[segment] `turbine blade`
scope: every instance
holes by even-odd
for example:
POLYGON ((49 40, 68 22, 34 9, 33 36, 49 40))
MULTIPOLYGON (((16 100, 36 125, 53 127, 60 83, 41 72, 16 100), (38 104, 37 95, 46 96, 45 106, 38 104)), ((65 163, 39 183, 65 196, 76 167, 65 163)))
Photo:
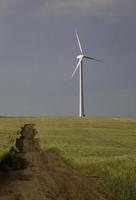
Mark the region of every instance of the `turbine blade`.
POLYGON ((79 66, 80 65, 83 58, 80 58, 76 67, 72 74, 72 78, 73 77, 79 66))
POLYGON ((76 35, 79 47, 81 53, 83 54, 83 52, 81 44, 77 31, 75 31, 76 33, 76 35))
POLYGON ((85 56, 86 60, 87 59, 93 60, 99 62, 104 62, 102 60, 96 59, 92 57, 85 56))

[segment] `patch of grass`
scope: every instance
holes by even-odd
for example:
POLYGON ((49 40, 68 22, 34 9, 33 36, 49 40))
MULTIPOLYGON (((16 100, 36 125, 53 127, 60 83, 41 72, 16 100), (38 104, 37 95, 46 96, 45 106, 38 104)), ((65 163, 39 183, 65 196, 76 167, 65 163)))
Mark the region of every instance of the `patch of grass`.
POLYGON ((62 156, 62 155, 64 152, 58 148, 54 147, 46 149, 46 152, 50 153, 54 153, 58 155, 62 156))
POLYGON ((105 162, 100 166, 102 167, 98 167, 98 165, 94 165, 95 168, 96 166, 96 170, 95 171, 103 177, 107 186, 112 193, 119 199, 124 200, 136 199, 136 177, 135 173, 136 165, 136 160, 135 156, 129 157, 127 156, 123 158, 113 158, 111 161, 105 162))
POLYGON ((0 155, 7 151, 12 142, 8 142, 9 140, 9 136, 15 137, 17 131, 20 127, 26 123, 34 123, 39 133, 38 136, 40 139, 40 144, 43 150, 49 149, 47 151, 54 152, 60 154, 64 157, 65 163, 71 165, 75 168, 81 170, 88 171, 99 175, 103 177, 105 182, 106 187, 111 191, 118 200, 136 200, 136 172, 135 174, 136 166, 136 118, 118 117, 87 117, 83 118, 73 117, 46 117, 42 116, 40 117, 12 117, 0 118, 0 155))

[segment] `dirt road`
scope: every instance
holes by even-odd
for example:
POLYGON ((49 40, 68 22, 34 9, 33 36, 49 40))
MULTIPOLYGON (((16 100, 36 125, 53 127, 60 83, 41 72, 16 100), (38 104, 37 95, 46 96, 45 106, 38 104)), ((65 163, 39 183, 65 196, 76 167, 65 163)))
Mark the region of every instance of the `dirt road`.
POLYGON ((101 181, 99 177, 94 177, 90 175, 86 174, 86 175, 75 171, 67 166, 65 164, 61 158, 57 155, 52 153, 35 152, 27 153, 26 152, 25 157, 29 161, 29 165, 26 169, 22 170, 18 170, 2 171, 0 173, 0 200, 106 200, 102 195, 98 193, 97 188, 101 181))

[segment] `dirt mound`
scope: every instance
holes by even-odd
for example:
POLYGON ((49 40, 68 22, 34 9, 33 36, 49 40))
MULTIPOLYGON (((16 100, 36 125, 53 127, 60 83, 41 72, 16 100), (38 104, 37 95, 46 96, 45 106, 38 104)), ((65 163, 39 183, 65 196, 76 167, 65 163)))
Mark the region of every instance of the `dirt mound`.
POLYGON ((34 124, 25 124, 20 133, 21 134, 20 139, 19 137, 16 141, 16 145, 17 149, 21 152, 31 152, 40 151, 39 143, 38 139, 35 139, 36 133, 37 135, 37 131, 34 127, 34 124))
POLYGON ((21 168, 9 168, 5 170, 4 169, 0 170, 0 200, 104 200, 105 198, 101 196, 98 192, 98 186, 102 180, 98 177, 94 177, 90 175, 86 174, 82 174, 66 166, 62 159, 57 155, 53 153, 46 153, 41 151, 38 144, 38 140, 36 138, 35 140, 36 130, 34 129, 34 125, 27 124, 22 129, 20 138, 16 140, 16 145, 17 149, 15 153, 15 158, 20 158, 24 160, 28 164, 21 168), (29 136, 29 132, 31 133, 29 136))

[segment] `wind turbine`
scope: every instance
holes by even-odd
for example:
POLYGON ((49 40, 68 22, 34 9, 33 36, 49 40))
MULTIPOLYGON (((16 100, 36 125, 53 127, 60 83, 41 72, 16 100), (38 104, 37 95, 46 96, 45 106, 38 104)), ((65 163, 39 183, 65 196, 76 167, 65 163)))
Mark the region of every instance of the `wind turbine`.
POLYGON ((101 60, 93 58, 94 57, 90 57, 85 54, 82 48, 78 33, 77 32, 76 30, 76 36, 80 51, 80 53, 77 57, 78 61, 77 66, 76 65, 74 72, 73 70, 72 78, 79 67, 79 117, 83 117, 85 116, 84 107, 84 94, 83 79, 83 63, 84 59, 87 59, 99 62, 101 62, 101 60))

